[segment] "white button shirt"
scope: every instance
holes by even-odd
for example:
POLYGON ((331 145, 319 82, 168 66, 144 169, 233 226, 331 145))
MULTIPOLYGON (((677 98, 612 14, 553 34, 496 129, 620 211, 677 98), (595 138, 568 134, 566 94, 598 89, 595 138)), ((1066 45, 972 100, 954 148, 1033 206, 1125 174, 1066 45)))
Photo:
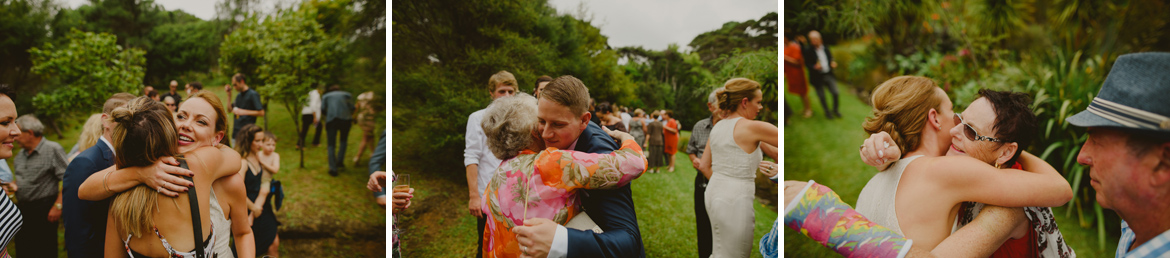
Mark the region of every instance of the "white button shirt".
POLYGON ((482 119, 487 109, 482 109, 471 114, 468 118, 465 137, 464 164, 465 167, 473 164, 478 164, 477 192, 482 196, 487 184, 494 175, 495 171, 502 161, 495 156, 488 147, 486 140, 486 136, 481 126, 482 119))

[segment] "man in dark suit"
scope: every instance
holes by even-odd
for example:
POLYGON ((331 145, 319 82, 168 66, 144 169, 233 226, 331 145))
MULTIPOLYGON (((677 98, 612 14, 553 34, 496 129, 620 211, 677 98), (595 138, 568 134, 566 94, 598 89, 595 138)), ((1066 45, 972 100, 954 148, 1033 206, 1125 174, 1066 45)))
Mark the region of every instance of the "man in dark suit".
POLYGON ((816 90, 821 104, 827 118, 832 119, 841 117, 839 110, 839 96, 835 78, 832 71, 837 67, 837 63, 833 59, 828 46, 824 45, 820 33, 814 30, 809 32, 810 47, 803 49, 802 54, 805 60, 805 64, 809 73, 810 82, 816 90), (831 109, 826 99, 825 92, 826 88, 832 95, 833 104, 831 109))
POLYGON ((77 193, 80 186, 90 175, 114 165, 114 153, 111 142, 113 129, 116 124, 109 119, 109 115, 112 110, 123 105, 135 96, 126 93, 118 93, 106 101, 103 107, 102 119, 103 133, 97 144, 81 152, 69 163, 64 174, 62 192, 63 209, 62 214, 65 225, 65 246, 69 258, 88 257, 99 257, 103 255, 107 217, 94 214, 107 214, 109 207, 110 199, 99 201, 90 201, 80 200, 77 193))
MULTIPOLYGON (((645 253, 638 226, 630 184, 617 189, 607 190, 585 190, 581 197, 583 209, 604 232, 600 233, 565 228, 547 219, 530 219, 513 230, 517 235, 524 257, 603 257, 644 257, 645 253)), ((571 76, 561 76, 548 84, 542 91, 538 103, 539 130, 546 146, 592 153, 610 153, 620 147, 598 124, 589 121, 592 115, 587 112, 589 101, 588 91, 581 81, 571 76)))

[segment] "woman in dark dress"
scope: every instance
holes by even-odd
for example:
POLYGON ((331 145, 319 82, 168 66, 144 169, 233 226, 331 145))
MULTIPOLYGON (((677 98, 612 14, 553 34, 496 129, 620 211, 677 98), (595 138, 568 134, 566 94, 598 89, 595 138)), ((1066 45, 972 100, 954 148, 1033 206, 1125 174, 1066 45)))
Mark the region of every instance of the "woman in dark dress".
POLYGON ((256 250, 266 252, 268 256, 278 257, 279 238, 277 232, 277 228, 280 224, 276 219, 272 206, 268 199, 269 195, 268 182, 271 177, 264 175, 270 173, 261 166, 257 155, 264 149, 266 138, 263 128, 253 125, 247 125, 241 129, 237 137, 236 151, 240 153, 245 170, 244 180, 247 196, 250 202, 250 213, 253 217, 252 228, 254 233, 256 250))

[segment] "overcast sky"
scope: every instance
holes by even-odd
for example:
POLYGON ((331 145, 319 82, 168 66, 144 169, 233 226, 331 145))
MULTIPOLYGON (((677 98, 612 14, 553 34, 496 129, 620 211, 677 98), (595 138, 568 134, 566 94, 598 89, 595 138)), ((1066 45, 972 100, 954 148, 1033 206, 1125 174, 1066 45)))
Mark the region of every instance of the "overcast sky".
POLYGON ((684 49, 690 49, 685 46, 696 36, 702 33, 720 28, 725 23, 731 21, 743 21, 759 18, 770 12, 778 12, 778 0, 726 0, 722 1, 700 0, 549 0, 550 4, 561 13, 576 14, 579 4, 584 1, 587 9, 594 17, 593 25, 599 27, 602 34, 608 36, 610 46, 616 47, 631 46, 640 46, 654 50, 665 50, 670 43, 675 43, 684 49))
MULTIPOLYGON (((189 13, 204 20, 209 20, 214 19, 216 14, 215 5, 222 0, 154 0, 155 4, 159 5, 168 11, 179 10, 189 13)), ((294 2, 287 0, 260 0, 264 12, 270 12, 277 3, 294 2)), ((70 8, 76 8, 82 5, 88 4, 90 0, 63 0, 64 4, 70 8)))

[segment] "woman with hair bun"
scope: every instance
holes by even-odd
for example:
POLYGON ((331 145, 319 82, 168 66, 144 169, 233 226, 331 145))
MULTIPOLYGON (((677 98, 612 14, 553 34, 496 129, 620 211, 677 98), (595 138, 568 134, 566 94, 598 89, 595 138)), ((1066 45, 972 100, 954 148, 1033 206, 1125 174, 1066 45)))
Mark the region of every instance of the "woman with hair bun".
POLYGON ((749 257, 753 243, 754 215, 753 207, 756 171, 762 159, 761 144, 778 145, 778 128, 770 123, 754 120, 763 107, 760 103, 763 97, 759 82, 744 78, 733 78, 726 82, 722 91, 717 93, 719 106, 725 117, 712 127, 707 146, 702 158, 699 170, 710 180, 705 193, 705 205, 712 224, 712 257, 749 257))

